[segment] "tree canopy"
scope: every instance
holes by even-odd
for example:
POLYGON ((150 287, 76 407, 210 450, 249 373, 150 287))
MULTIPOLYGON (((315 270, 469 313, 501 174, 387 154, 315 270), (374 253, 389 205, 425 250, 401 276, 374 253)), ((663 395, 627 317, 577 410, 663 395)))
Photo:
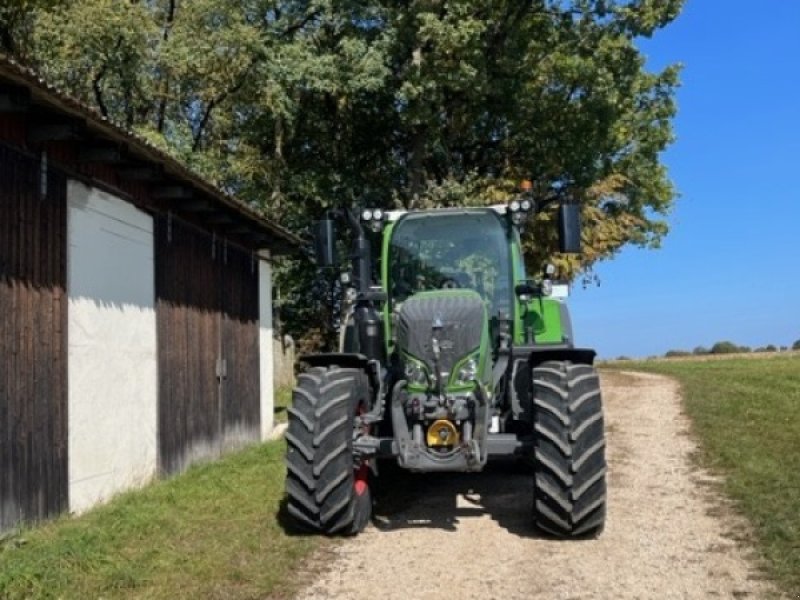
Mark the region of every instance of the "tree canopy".
POLYGON ((367 200, 381 206, 477 205, 507 201, 522 178, 532 180, 536 195, 571 194, 581 201, 585 225, 583 257, 554 257, 555 235, 551 213, 543 213, 525 235, 531 269, 553 257, 566 276, 573 276, 629 243, 656 247, 668 229, 664 219, 676 194, 659 155, 672 140, 678 65, 650 73, 635 41, 652 35, 677 17, 684 0, 414 0, 402 3, 379 0, 0 0, 0 45, 79 98, 167 150, 217 184, 262 208, 289 227, 302 229, 327 207, 367 200))

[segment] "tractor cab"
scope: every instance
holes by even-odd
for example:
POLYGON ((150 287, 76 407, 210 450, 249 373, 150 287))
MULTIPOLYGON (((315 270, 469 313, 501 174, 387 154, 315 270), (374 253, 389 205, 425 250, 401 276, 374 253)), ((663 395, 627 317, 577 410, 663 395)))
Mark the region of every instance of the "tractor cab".
POLYGON ((387 228, 386 234, 388 245, 384 258, 385 266, 381 282, 388 294, 390 307, 394 308, 414 293, 443 289, 470 289, 476 291, 486 303, 490 316, 502 312, 509 314, 512 308, 512 264, 508 225, 493 211, 476 209, 405 214, 387 228))

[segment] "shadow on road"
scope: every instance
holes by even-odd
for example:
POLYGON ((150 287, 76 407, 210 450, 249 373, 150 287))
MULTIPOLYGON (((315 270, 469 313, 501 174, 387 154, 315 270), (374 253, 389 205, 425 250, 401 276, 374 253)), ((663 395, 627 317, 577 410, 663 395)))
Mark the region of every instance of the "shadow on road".
POLYGON ((511 533, 527 537, 541 537, 532 524, 532 507, 533 479, 529 467, 517 462, 491 463, 482 473, 436 473, 416 474, 405 471, 390 463, 380 465, 380 475, 372 492, 375 503, 373 521, 376 527, 383 530, 392 530, 414 528, 435 528, 447 531, 456 531, 460 520, 487 515, 511 533))
MULTIPOLYGON (((429 528, 455 532, 461 520, 487 515, 512 534, 543 539, 553 538, 534 529, 532 522, 533 479, 530 467, 518 462, 496 462, 489 465, 481 473, 412 473, 399 468, 394 461, 380 463, 380 477, 372 480, 371 488, 374 502, 373 523, 380 531, 429 528)), ((279 524, 288 535, 309 536, 287 513, 285 497, 280 505, 277 516, 279 524)))

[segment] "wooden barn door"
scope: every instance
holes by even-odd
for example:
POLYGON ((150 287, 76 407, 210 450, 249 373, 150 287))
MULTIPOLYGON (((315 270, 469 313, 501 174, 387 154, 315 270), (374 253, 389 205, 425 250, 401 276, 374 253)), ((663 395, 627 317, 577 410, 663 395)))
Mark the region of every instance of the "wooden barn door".
POLYGON ((250 255, 181 222, 167 217, 158 217, 156 227, 156 282, 159 382, 159 464, 162 472, 173 473, 182 471, 195 460, 218 456, 226 446, 258 439, 260 419, 259 399, 258 276, 250 273, 250 255))
POLYGON ((228 247, 221 275, 221 288, 226 291, 222 299, 221 355, 224 365, 225 375, 221 389, 222 399, 222 430, 225 434, 225 443, 231 445, 260 438, 260 392, 258 262, 254 256, 237 248, 228 247))
POLYGON ((40 161, 0 146, 0 532, 22 521, 35 520, 58 514, 68 507, 66 314, 66 177, 51 169, 42 182, 40 161))

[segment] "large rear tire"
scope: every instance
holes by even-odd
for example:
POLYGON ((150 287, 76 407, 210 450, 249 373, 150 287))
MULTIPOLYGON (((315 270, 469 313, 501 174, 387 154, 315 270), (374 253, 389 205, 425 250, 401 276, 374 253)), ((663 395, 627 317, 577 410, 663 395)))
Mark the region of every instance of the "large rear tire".
POLYGON ((533 386, 535 449, 534 453, 535 475, 533 510, 535 526, 545 532, 560 538, 597 537, 604 528, 606 512, 606 473, 604 428, 601 395, 598 375, 592 366, 563 361, 547 361, 533 369, 533 386))
POLYGON ((352 535, 364 529, 370 520, 372 507, 371 497, 365 478, 367 470, 362 466, 356 471, 353 456, 353 437, 354 417, 361 401, 363 376, 359 370, 334 367, 326 368, 317 367, 299 375, 288 417, 286 466, 287 513, 301 529, 317 533, 352 535))

